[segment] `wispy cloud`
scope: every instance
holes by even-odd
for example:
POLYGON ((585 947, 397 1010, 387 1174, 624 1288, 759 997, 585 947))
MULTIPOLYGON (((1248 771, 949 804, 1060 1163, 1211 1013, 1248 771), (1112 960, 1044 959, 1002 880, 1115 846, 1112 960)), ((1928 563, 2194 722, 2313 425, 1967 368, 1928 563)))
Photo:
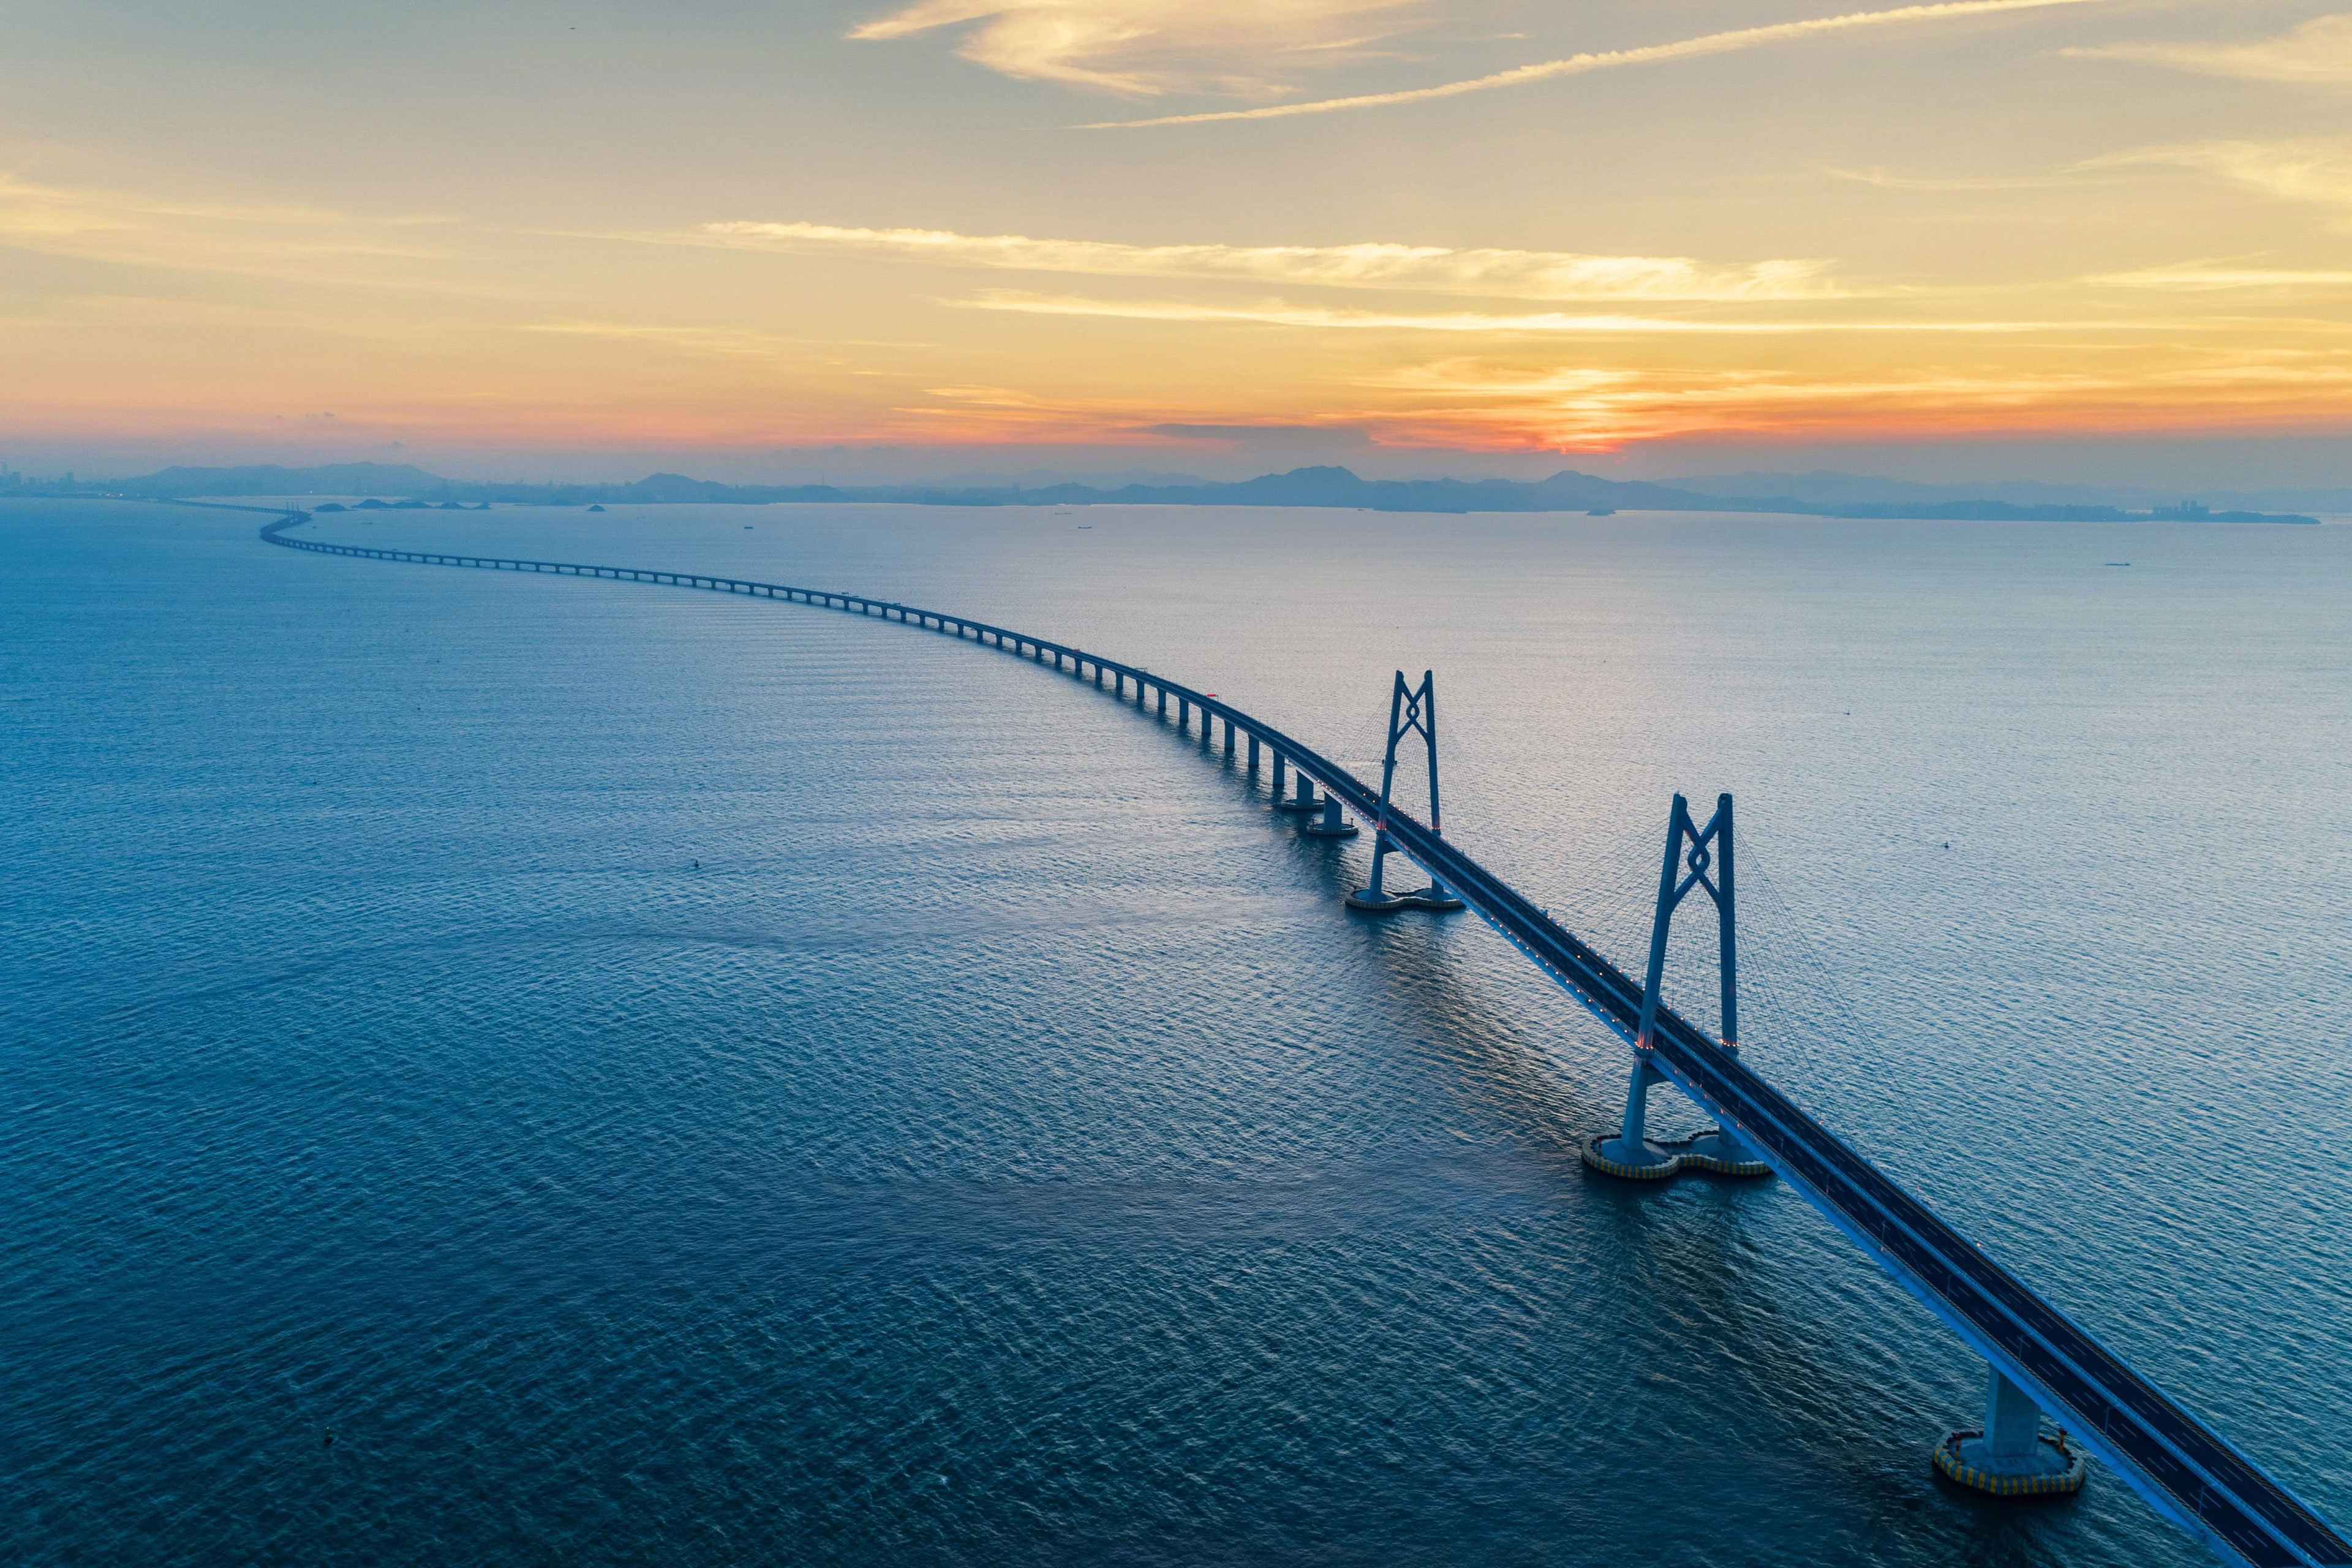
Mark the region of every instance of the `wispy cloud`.
POLYGON ((2163 428, 2338 411, 2352 390, 2352 349, 2217 349, 2187 361, 2168 346, 2153 367, 2141 356, 2105 368, 2024 366, 1991 362, 1885 373, 1771 365, 1657 366, 1631 363, 1526 364, 1464 356, 1378 370, 1353 379, 1354 399, 1326 397, 1311 420, 1275 415, 1236 425, 1230 408, 1220 416, 1159 408, 1131 398, 1063 398, 992 384, 929 387, 929 404, 898 408, 938 430, 979 438, 1129 440, 1140 434, 1228 436, 1266 425, 1340 432, 1381 446, 1593 450, 1698 431, 1953 431, 2031 426, 2040 432, 2163 428))
POLYGON ((734 356, 771 357, 811 347, 882 347, 929 349, 938 344, 876 340, 825 339, 782 336, 749 330, 589 321, 564 321, 522 323, 516 329, 528 332, 646 342, 690 352, 734 356))
POLYGON ((851 31, 853 40, 892 40, 966 23, 981 23, 960 45, 958 54, 1007 76, 1131 96, 1150 96, 1179 90, 1262 97, 1283 89, 1297 68, 1328 68, 1360 58, 1364 49, 1413 26, 1415 0, 921 0, 851 31))
POLYGON ((1256 108, 1085 124, 1076 129, 1124 129, 1279 118, 1391 106, 1438 100, 1622 67, 1665 62, 1760 47, 1836 32, 2097 2, 2094 0, 1949 0, 1946 3, 1916 5, 1732 30, 1630 49, 1585 53, 1431 87, 1256 108))
POLYGON ((270 205, 187 204, 131 193, 68 188, 36 184, 0 174, 0 233, 22 237, 133 232, 143 226, 142 220, 179 218, 237 224, 312 227, 335 226, 352 222, 345 215, 321 209, 270 205))
POLYGON ((446 280, 430 279, 434 265, 460 258, 455 251, 424 235, 448 221, 430 216, 368 219, 340 212, 287 205, 186 202, 131 192, 45 185, 0 173, 0 245, 104 262, 326 282, 446 287, 446 280))
POLYGON ((516 330, 535 333, 642 342, 699 353, 736 356, 772 357, 792 346, 792 340, 774 338, 763 333, 735 330, 579 321, 522 323, 516 330))
POLYGON ((2223 354, 2205 363, 2112 373, 1987 366, 1896 375, 1806 374, 1783 369, 1660 369, 1592 366, 1526 367, 1462 358, 1403 367, 1360 383, 1371 394, 1406 396, 1407 407, 1386 402, 1346 416, 1370 425, 1383 442, 1600 448, 1698 431, 1760 430, 1783 434, 1813 426, 1848 429, 1860 417, 1874 430, 1997 428, 2029 415, 2040 429, 2149 428, 2235 415, 2259 418, 2284 407, 2335 406, 2352 385, 2352 359, 2343 354, 2223 354))
POLYGON ((2352 85, 2352 15, 2338 14, 2313 18, 2285 35, 2245 43, 2131 43, 2061 50, 2066 56, 2146 63, 2203 74, 2271 81, 2352 85))
POLYGON ((1184 322, 1233 322, 1306 329, 1517 334, 1566 333, 1771 336, 1813 333, 1916 333, 2012 334, 2051 331, 2138 331, 2199 330, 2203 323, 2122 320, 2053 321, 1763 321, 1706 320, 1616 313, 1537 312, 1509 315, 1480 312, 1415 313, 1331 309, 1271 300, 1255 304, 1225 305, 1177 300, 1131 301, 988 289, 972 298, 938 301, 952 308, 1056 316, 1184 322))
POLYGON ((802 253, 846 253, 952 266, 1095 275, 1213 279, 1543 300, 1759 300, 1826 298, 1840 292, 1823 279, 1824 261, 1786 258, 1732 265, 1709 264, 1687 258, 1634 257, 1493 248, 1460 248, 1375 242, 1334 246, 1244 247, 1217 244, 1151 246, 1010 236, 973 236, 937 230, 842 227, 805 223, 723 222, 679 233, 626 236, 642 240, 802 253))
POLYGON ((2077 166, 2084 168, 2147 165, 2178 167, 2212 174, 2242 188, 2288 200, 2352 208, 2352 142, 2329 139, 2301 139, 2273 142, 2221 141, 2147 148, 2110 154, 2077 166))
POLYGON ((2352 270, 2272 268, 2202 261, 2166 265, 2087 278, 2086 282, 2145 289, 2187 292, 2251 289, 2295 290, 2331 290, 2352 287, 2352 270))
POLYGON ((2083 184, 2081 177, 2063 174, 1940 177, 1904 176, 1878 168, 1854 170, 1829 167, 1821 171, 1833 177, 1887 189, 1923 192, 1987 192, 2056 188, 2083 184))

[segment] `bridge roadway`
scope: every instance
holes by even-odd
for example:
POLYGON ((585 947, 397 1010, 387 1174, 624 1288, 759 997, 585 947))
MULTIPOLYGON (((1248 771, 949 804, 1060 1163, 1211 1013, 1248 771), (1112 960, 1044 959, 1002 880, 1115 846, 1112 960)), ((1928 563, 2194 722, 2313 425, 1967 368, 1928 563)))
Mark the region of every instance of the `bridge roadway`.
MULTIPOLYGON (((2161 1514, 2229 1560, 2265 1568, 2352 1568, 2352 1543, 2241 1453, 1689 1022, 1661 1005, 1653 1065, 1749 1144, 1774 1171, 1957 1333, 2131 1484, 2161 1514)), ((1131 679, 1139 706, 1147 688, 1202 711, 1204 743, 1211 715, 1263 744, 1300 770, 1365 822, 1379 826, 1378 791, 1296 740, 1223 701, 1143 669, 1044 638, 956 616, 856 595, 695 574, 363 547, 284 536, 308 518, 299 512, 261 529, 264 540, 295 550, 386 561, 635 581, 779 599, 904 622, 977 640, 1096 680, 1110 675, 1121 698, 1131 679)), ((1395 847, 1444 885, 1629 1044, 1634 1039, 1642 1002, 1640 984, 1449 841, 1391 804, 1384 825, 1395 847)))

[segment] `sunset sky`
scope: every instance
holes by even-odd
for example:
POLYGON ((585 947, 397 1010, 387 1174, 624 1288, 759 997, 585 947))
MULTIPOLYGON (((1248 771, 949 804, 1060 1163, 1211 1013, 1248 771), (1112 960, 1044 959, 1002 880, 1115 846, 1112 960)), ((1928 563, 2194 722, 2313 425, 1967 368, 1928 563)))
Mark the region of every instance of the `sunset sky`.
POLYGON ((1377 472, 1675 474, 1738 466, 2088 477, 2352 484, 2352 15, 2265 1, 2006 0, 1844 11, 1796 0, 699 0, 299 5, 277 0, 13 0, 0 115, 0 459, 37 470, 134 471, 167 461, 408 460, 461 477, 631 477, 654 465, 730 478, 1118 468, 1229 474, 1327 459, 1377 472))

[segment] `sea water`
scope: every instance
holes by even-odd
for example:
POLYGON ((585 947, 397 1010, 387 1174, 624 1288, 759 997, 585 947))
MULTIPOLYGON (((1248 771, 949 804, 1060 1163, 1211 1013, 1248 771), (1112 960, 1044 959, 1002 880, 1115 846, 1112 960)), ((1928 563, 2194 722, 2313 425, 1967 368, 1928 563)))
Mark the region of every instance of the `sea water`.
MULTIPOLYGON (((1474 917, 1349 915, 1370 847, 1302 839, 1243 763, 1082 682, 940 634, 800 606, 600 580, 516 576, 303 555, 257 543, 253 514, 122 502, 0 503, 0 1560, 17 1564, 2043 1563, 2147 1565, 2203 1560, 2105 1470, 2071 1502, 2005 1506, 1938 1482, 1927 1448, 1981 1409, 1982 1364, 1782 1184, 1688 1178, 1638 1190, 1584 1171, 1576 1141, 1619 1114, 1626 1052, 1474 917)), ((1630 969, 1640 964, 1671 792, 1738 799, 1744 1043, 1751 1063, 2339 1523, 2352 1517, 2352 528, 1837 521, 1720 515, 1401 516, 1301 510, 673 508, 320 517, 309 537, 730 574, 895 598, 1038 632, 1213 691, 1376 777, 1392 672, 1436 672, 1444 831, 1630 969)), ((1714 1023, 1704 911, 1678 930, 1669 998, 1714 1023)), ((1653 1125, 1705 1125, 1665 1088, 1653 1125)), ((1408 752, 1400 795, 1425 810, 1421 761, 1408 752)))

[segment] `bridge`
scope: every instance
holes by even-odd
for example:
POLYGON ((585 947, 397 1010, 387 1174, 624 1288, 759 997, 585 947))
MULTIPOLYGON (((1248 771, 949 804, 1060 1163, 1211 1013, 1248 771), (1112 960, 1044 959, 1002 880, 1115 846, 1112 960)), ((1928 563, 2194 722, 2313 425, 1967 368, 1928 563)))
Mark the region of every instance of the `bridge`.
POLYGON ((1275 802, 1317 813, 1307 830, 1342 837, 1349 814, 1375 828, 1375 865, 1400 852, 1431 876, 1430 888, 1401 899, 1369 887, 1370 907, 1448 907, 1457 898, 1630 1046, 1635 1054, 1625 1123, 1617 1136, 1586 1142, 1587 1163, 1615 1174, 1656 1177, 1694 1158, 1644 1142, 1641 1114, 1650 1083, 1669 1080, 1718 1121, 1710 1150, 1695 1156, 1705 1168, 1776 1173, 1990 1363, 1983 1430, 1949 1434, 1935 1451, 1936 1468, 1959 1484, 2007 1497, 2073 1489, 2084 1469, 2067 1437, 2042 1432, 2044 1414, 2132 1486, 2159 1514, 2228 1561, 2261 1568, 2352 1568, 2352 1543, 2259 1467, 1745 1065, 1733 1040, 1733 845, 1729 796, 1703 828, 1676 796, 1670 822, 1648 973, 1640 984, 1443 836, 1434 808, 1423 824, 1388 797, 1402 734, 1420 732, 1435 768, 1434 688, 1424 677, 1425 712, 1399 675, 1381 788, 1376 789, 1296 739, 1215 698, 1143 668, 1025 632, 863 595, 682 572, 375 548, 288 536, 310 516, 295 511, 260 529, 265 542, 301 552, 381 561, 645 583, 783 601, 891 621, 980 644, 1071 675, 1160 718, 1189 731, 1197 710, 1204 746, 1222 722, 1228 754, 1244 741, 1251 768, 1270 757, 1275 802), (1713 1038, 1661 1001, 1658 982, 1667 925, 1677 903, 1695 888, 1707 892, 1720 910, 1726 1037, 1713 1038), (1297 794, 1284 795, 1285 771, 1296 773, 1297 794))

